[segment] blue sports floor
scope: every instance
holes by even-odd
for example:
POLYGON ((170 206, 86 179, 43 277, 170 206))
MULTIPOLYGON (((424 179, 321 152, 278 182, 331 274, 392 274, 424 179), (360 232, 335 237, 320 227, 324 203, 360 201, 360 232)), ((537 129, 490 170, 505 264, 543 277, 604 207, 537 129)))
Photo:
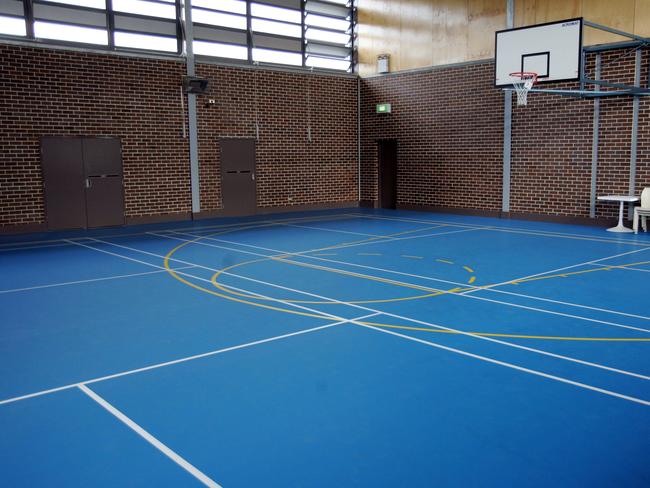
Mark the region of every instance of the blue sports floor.
POLYGON ((597 228, 426 213, 345 209, 334 211, 212 221, 4 238, 0 244, 0 483, 4 487, 182 487, 189 486, 258 487, 650 487, 650 234, 616 235, 597 228))

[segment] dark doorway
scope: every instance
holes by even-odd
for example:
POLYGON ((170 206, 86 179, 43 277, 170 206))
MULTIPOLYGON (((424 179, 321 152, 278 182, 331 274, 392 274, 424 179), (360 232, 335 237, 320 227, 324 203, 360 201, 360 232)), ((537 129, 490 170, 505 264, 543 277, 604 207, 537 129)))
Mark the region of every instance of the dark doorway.
POLYGON ((46 218, 48 229, 55 230, 112 226, 124 224, 124 205, 121 148, 119 139, 110 138, 80 137, 44 137, 41 141, 41 160, 45 193, 46 218))
POLYGON ((256 161, 256 144, 255 139, 246 139, 239 138, 235 139, 220 139, 222 194, 224 213, 228 215, 240 216, 256 214, 256 183, 255 179, 256 161))
POLYGON ((379 204, 381 208, 395 209, 397 202, 397 140, 393 139, 377 140, 378 148, 378 175, 379 183, 379 204))
POLYGON ((87 226, 85 204, 85 180, 82 153, 82 139, 77 137, 64 138, 60 137, 46 137, 41 140, 41 162, 45 195, 45 204, 47 224, 50 230, 83 228, 87 226))
POLYGON ((84 138, 82 146, 86 180, 86 193, 87 227, 92 228, 120 225, 124 224, 124 208, 122 162, 120 140, 111 138, 84 138))

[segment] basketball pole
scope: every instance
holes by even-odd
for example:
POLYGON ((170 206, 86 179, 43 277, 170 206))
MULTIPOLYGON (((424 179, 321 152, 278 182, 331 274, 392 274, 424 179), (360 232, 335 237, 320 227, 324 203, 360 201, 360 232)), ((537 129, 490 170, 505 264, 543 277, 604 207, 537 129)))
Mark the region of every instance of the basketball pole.
MULTIPOLYGON (((504 128, 503 151, 503 164, 502 187, 502 212, 507 214, 510 210, 510 186, 511 172, 512 114, 512 94, 509 89, 504 92, 504 128)), ((506 28, 511 30, 514 26, 514 0, 507 0, 506 23, 506 28)))
MULTIPOLYGON (((638 140, 639 119, 640 99, 639 95, 634 95, 633 100, 633 117, 631 138, 630 161, 629 188, 629 195, 631 196, 635 195, 636 189, 637 158, 638 140)), ((641 83, 641 72, 642 50, 638 47, 635 52, 635 75, 634 86, 640 87, 641 83)), ((634 209, 631 204, 628 209, 628 219, 632 221, 634 209)))
MULTIPOLYGON (((595 98, 594 101, 593 126, 592 147, 591 181, 590 194, 590 218, 595 218, 596 214, 597 179, 598 162, 599 154, 599 136, 600 114, 600 98, 595 98)), ((595 80, 600 80, 601 72, 601 53, 596 53, 595 62, 595 80)))
MULTIPOLYGON (((201 209, 200 198, 199 164, 198 151, 198 132, 196 98, 196 94, 188 93, 187 95, 189 135, 190 167, 191 205, 193 214, 199 213, 201 209)), ((193 49, 193 34, 192 11, 191 0, 185 0, 184 5, 184 25, 186 54, 186 72, 188 76, 195 76, 195 61, 193 49)))

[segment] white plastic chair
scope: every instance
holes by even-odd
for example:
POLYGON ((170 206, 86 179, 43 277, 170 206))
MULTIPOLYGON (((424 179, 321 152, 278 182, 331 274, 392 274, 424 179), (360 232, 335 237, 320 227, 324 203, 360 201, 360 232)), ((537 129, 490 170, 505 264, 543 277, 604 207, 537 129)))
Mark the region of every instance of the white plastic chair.
POLYGON ((635 207, 634 211, 633 228, 635 233, 638 233, 638 229, 639 217, 641 217, 643 230, 647 232, 647 224, 646 220, 649 215, 650 217, 650 187, 647 187, 642 191, 640 200, 642 205, 635 207))

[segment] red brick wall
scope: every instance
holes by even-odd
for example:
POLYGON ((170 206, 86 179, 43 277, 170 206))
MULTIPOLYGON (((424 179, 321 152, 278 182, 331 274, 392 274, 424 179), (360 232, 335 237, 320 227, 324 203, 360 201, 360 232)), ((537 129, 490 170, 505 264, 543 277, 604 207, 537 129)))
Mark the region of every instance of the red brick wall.
POLYGON ((362 200, 377 200, 377 138, 396 138, 398 142, 398 204, 453 207, 470 209, 499 210, 501 205, 503 126, 503 95, 493 88, 493 66, 489 63, 439 69, 426 72, 408 73, 364 79, 362 85, 362 200), (375 114, 375 104, 389 101, 392 105, 392 114, 375 114))
MULTIPOLYGON (((191 212, 187 139, 183 138, 179 84, 185 65, 174 61, 147 59, 0 44, 0 227, 44 222, 44 212, 39 157, 40 136, 98 135, 120 137, 123 145, 127 218, 191 212)), ((258 148, 258 207, 270 207, 356 201, 356 80, 344 77, 204 65, 198 65, 199 74, 212 80, 211 94, 198 99, 199 145, 202 209, 208 211, 221 209, 218 137, 254 137, 256 119, 260 129, 258 148), (307 142, 307 127, 311 121, 312 142, 307 142), (216 105, 206 106, 207 97, 216 99, 216 105)), ((376 139, 394 137, 399 140, 398 204, 501 210, 503 94, 492 85, 493 64, 485 63, 362 79, 362 200, 377 199, 376 139), (393 114, 375 115, 375 103, 392 102, 393 114)), ((511 211, 587 217, 589 204, 593 102, 531 93, 529 106, 513 110, 511 211)), ((632 105, 631 98, 602 99, 598 194, 628 192, 632 105)), ((650 186, 650 98, 641 98, 636 188, 650 186)), ((603 79, 632 82, 635 56, 621 50, 603 54, 603 79)), ((614 216, 616 206, 598 203, 598 216, 614 216)), ((642 83, 647 84, 648 52, 643 53, 642 83)), ((589 70, 593 71, 593 54, 588 61, 589 70)))
MULTIPOLYGON (((376 138, 398 138, 398 204, 489 210, 501 210, 503 115, 503 93, 493 87, 493 63, 486 63, 365 79, 362 84, 362 149, 362 200, 377 200, 377 169, 376 138), (375 103, 392 102, 393 113, 388 115, 375 114, 375 103)), ((593 101, 530 93, 528 107, 517 107, 513 101, 511 173, 511 212, 585 217, 589 216, 593 119, 593 101)), ((599 159, 597 178, 597 195, 628 192, 632 114, 632 99, 627 96, 601 100, 599 159)), ((641 98, 636 180, 637 194, 644 186, 650 186, 650 98, 641 98)), ((602 79, 632 84, 634 71, 634 52, 619 50, 602 54, 602 79)), ((597 217, 613 217, 618 210, 614 204, 598 203, 597 217)), ((647 87, 648 52, 643 52, 642 85, 647 87)), ((587 64, 588 74, 593 75, 594 55, 590 55, 587 64)), ((578 88, 577 84, 564 83, 545 88, 578 88)))
MULTIPOLYGON (((186 67, 180 62, 38 48, 0 45, 0 227, 43 223, 45 219, 38 143, 41 136, 111 136, 121 138, 123 151, 126 215, 131 218, 191 212, 188 140, 182 137, 183 116, 179 86, 186 67)), ((208 97, 198 97, 202 203, 203 210, 221 209, 218 151, 218 137, 255 136, 256 92, 259 96, 260 138, 258 149, 258 205, 262 207, 307 204, 321 204, 356 200, 356 79, 292 73, 254 70, 198 65, 198 73, 213 79, 211 97, 218 99, 216 106, 204 107, 208 97), (306 141, 308 84, 311 88, 312 144, 306 141)))
MULTIPOLYGON (((584 100, 530 93, 527 107, 515 107, 513 115, 511 211, 585 217, 589 217, 594 103, 592 99, 584 100)), ((614 194, 627 194, 629 188, 633 103, 630 97, 601 98, 600 105, 598 169, 597 174, 597 195, 614 194)), ((634 84, 635 55, 633 50, 617 50, 601 53, 601 79, 621 83, 634 84)), ((636 186, 638 195, 641 187, 650 186, 649 113, 650 99, 641 97, 641 105, 637 157, 637 171, 636 186)), ((613 217, 617 215, 618 205, 597 201, 596 217, 613 217)), ((648 54, 644 51, 642 59, 642 86, 647 86, 648 54)), ((594 77, 595 55, 590 53, 587 60, 587 76, 594 77)), ((578 84, 543 85, 549 88, 578 88, 578 84)))
POLYGON ((184 68, 180 63, 45 49, 0 45, 1 72, 0 99, 1 114, 0 151, 2 162, 0 166, 0 226, 40 223, 44 222, 43 190, 40 170, 39 141, 41 136, 110 136, 122 138, 126 213, 127 217, 184 212, 190 211, 188 151, 187 143, 181 136, 181 110, 178 84, 184 68))
POLYGON ((221 208, 220 191, 219 138, 234 137, 256 138, 256 121, 259 128, 259 138, 256 149, 258 207, 276 207, 322 203, 358 201, 357 178, 357 83, 355 79, 335 76, 201 65, 198 69, 199 74, 211 80, 212 89, 207 97, 203 97, 198 108, 199 118, 202 210, 213 210, 221 208), (215 105, 205 105, 208 98, 215 98, 215 105), (308 141, 308 128, 311 124, 311 142, 308 141))

